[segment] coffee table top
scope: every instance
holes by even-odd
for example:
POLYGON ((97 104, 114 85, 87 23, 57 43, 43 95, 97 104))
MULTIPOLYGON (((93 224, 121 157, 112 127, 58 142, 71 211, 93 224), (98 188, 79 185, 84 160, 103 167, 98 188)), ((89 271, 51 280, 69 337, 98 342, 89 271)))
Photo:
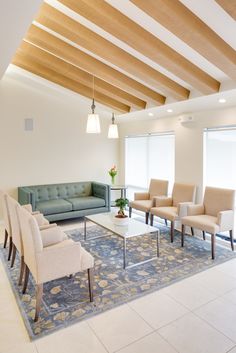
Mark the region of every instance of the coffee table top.
POLYGON ((108 213, 104 213, 86 216, 85 217, 86 219, 91 221, 96 224, 101 226, 106 229, 111 231, 117 235, 122 237, 125 238, 129 238, 150 233, 158 232, 159 235, 159 229, 156 228, 152 226, 147 225, 139 221, 129 218, 128 223, 129 224, 120 226, 114 224, 113 221, 114 213, 110 212, 108 213))

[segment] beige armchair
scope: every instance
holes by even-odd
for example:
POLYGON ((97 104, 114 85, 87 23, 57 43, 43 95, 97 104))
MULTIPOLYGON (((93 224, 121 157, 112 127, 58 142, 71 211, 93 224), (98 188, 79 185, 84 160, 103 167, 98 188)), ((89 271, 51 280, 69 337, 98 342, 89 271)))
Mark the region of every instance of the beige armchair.
POLYGON ((8 261, 9 261, 11 256, 12 250, 12 236, 9 212, 8 206, 6 200, 6 193, 1 190, 0 191, 0 195, 2 208, 3 212, 3 216, 5 231, 4 244, 4 248, 6 248, 7 243, 9 237, 9 244, 8 261))
MULTIPOLYGON (((26 290, 30 271, 36 283, 36 302, 35 321, 39 320, 38 319, 43 290, 43 283, 76 273, 81 271, 88 270, 88 276, 90 301, 93 301, 93 275, 94 259, 87 251, 82 248, 80 243, 69 239, 64 240, 59 243, 45 247, 43 247, 42 234, 34 217, 21 207, 17 205, 17 212, 19 217, 22 233, 22 238, 24 251, 25 275, 23 289, 24 294, 26 290)), ((60 228, 56 226, 57 232, 61 233, 61 237, 64 237, 64 234, 60 228)))
POLYGON ((185 227, 187 226, 195 228, 201 230, 203 233, 203 238, 205 241, 205 232, 210 233, 211 235, 211 243, 212 259, 216 258, 215 257, 215 235, 220 232, 229 231, 230 238, 232 251, 234 250, 234 240, 233 236, 234 220, 235 194, 235 190, 218 188, 212 187, 206 187, 204 197, 203 204, 199 205, 193 205, 188 207, 187 212, 187 216, 182 218, 182 246, 184 246, 185 227))
POLYGON ((149 188, 148 192, 143 192, 135 193, 134 196, 134 201, 129 202, 129 217, 131 217, 133 208, 143 212, 145 212, 146 218, 146 224, 148 224, 149 217, 149 213, 151 208, 154 204, 154 199, 156 196, 167 195, 168 189, 168 181, 165 180, 151 179, 149 188))
POLYGON ((21 286, 24 272, 24 250, 22 240, 22 234, 19 220, 17 212, 17 206, 21 207, 22 207, 34 217, 40 227, 40 230, 42 230, 42 236, 43 246, 48 246, 48 244, 54 244, 65 239, 61 239, 61 236, 56 235, 54 230, 47 230, 58 226, 55 224, 49 224, 48 219, 44 218, 42 214, 33 212, 31 214, 32 208, 27 205, 23 206, 20 206, 18 202, 14 199, 8 195, 6 195, 6 202, 9 213, 11 227, 12 241, 12 250, 11 263, 11 267, 13 267, 15 260, 16 255, 16 251, 18 251, 21 260, 20 269, 19 284, 21 286))
POLYGON ((153 225, 154 215, 159 217, 171 221, 171 229, 170 233, 171 241, 172 243, 174 239, 174 233, 175 221, 180 219, 187 214, 187 205, 194 203, 195 199, 196 191, 196 186, 194 185, 175 183, 173 188, 172 197, 163 197, 165 196, 155 198, 155 207, 152 207, 150 211, 151 217, 151 225, 153 225))

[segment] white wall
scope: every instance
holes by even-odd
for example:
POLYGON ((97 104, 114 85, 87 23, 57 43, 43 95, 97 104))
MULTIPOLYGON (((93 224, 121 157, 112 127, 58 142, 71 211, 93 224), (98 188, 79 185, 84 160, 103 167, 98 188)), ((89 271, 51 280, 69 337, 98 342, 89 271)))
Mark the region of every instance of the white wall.
POLYGON ((0 180, 0 188, 10 192, 13 196, 17 196, 17 187, 21 185, 27 185, 94 180, 104 182, 110 182, 108 171, 112 165, 118 163, 118 141, 107 139, 107 132, 111 114, 103 113, 100 106, 100 117, 102 131, 101 135, 85 134, 87 116, 91 104, 90 100, 80 99, 78 95, 57 88, 52 85, 45 85, 45 81, 39 82, 15 73, 7 73, 0 82, 0 167, 1 171, 0 180), (24 131, 24 118, 34 118, 34 132, 29 132, 24 131))
POLYGON ((199 113, 189 114, 194 116, 195 122, 183 125, 178 121, 179 117, 168 117, 154 120, 138 121, 124 123, 120 124, 120 168, 123 172, 121 178, 121 182, 124 182, 125 172, 125 162, 124 164, 125 146, 124 139, 126 135, 132 135, 146 133, 162 132, 171 130, 175 132, 176 139, 175 154, 175 180, 178 182, 192 183, 198 185, 198 200, 200 200, 202 195, 204 182, 203 177, 203 167, 204 163, 203 158, 203 129, 207 127, 219 126, 236 124, 236 107, 233 108, 221 109, 214 111, 208 111, 199 113))

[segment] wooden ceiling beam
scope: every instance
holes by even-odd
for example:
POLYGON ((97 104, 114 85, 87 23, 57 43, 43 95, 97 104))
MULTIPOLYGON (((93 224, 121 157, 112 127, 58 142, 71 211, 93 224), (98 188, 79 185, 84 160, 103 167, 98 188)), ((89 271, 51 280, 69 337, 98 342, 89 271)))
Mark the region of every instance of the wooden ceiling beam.
POLYGON ((67 61, 74 65, 79 67, 95 76, 100 78, 121 89, 145 101, 153 106, 161 105, 165 103, 165 97, 155 91, 115 69, 77 48, 69 44, 44 30, 32 24, 25 37, 25 40, 49 52, 54 55, 59 57, 65 61, 67 61))
MULTIPOLYGON (((38 63, 34 59, 30 59, 28 55, 23 53, 22 50, 18 50, 13 58, 12 63, 13 64, 36 75, 41 77, 49 81, 75 92, 81 95, 91 99, 93 98, 92 93, 91 87, 88 87, 69 78, 43 65, 38 63)), ((126 113, 130 112, 130 107, 122 103, 95 90, 94 93, 95 101, 100 103, 111 108, 117 112, 122 113, 126 113)))
MULTIPOLYGON (((178 0, 150 0, 146 1, 140 0, 130 0, 134 4, 183 41, 231 78, 236 80, 236 51, 229 45, 199 18, 178 0)), ((220 2, 228 5, 231 9, 236 11, 236 0, 228 1, 221 1, 220 2)))
POLYGON ((154 88, 158 91, 162 91, 164 94, 172 97, 177 100, 183 100, 188 98, 189 94, 189 90, 172 80, 135 57, 94 32, 46 3, 43 3, 38 16, 36 17, 35 21, 86 49, 118 67, 123 70, 145 82, 154 88))
POLYGON ((219 89, 220 83, 167 45, 159 39, 133 21, 103 0, 60 0, 61 3, 80 15, 84 17, 95 24, 149 58, 189 84, 204 94, 211 94, 217 92, 219 89))
POLYGON ((214 0, 233 18, 235 21, 236 19, 236 0, 214 0))
MULTIPOLYGON (((79 68, 37 47, 30 43, 23 41, 19 49, 28 57, 32 59, 36 62, 43 65, 48 68, 57 72, 77 82, 85 85, 92 88, 93 76, 87 72, 82 70, 79 68)), ((125 104, 132 107, 134 109, 145 109, 146 103, 136 97, 131 95, 108 83, 94 76, 95 87, 96 85, 96 90, 125 104)))

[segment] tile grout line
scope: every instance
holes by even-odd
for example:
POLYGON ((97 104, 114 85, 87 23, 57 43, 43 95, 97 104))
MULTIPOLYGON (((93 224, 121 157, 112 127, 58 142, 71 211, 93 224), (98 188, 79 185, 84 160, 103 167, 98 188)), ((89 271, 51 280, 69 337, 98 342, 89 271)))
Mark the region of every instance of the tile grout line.
POLYGON ((98 340, 104 348, 106 351, 106 352, 111 353, 100 338, 97 334, 96 332, 89 323, 89 319, 84 321, 86 322, 86 323, 93 333, 98 340))

